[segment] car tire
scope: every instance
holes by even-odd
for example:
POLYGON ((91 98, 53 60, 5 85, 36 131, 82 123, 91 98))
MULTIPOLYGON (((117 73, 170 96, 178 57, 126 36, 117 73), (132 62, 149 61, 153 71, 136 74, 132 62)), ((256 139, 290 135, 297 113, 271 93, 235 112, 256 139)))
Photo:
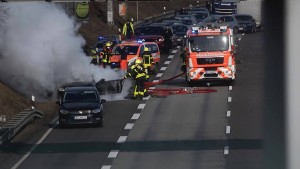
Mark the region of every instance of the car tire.
POLYGON ((104 119, 102 117, 101 120, 97 125, 98 127, 103 128, 104 124, 104 119))

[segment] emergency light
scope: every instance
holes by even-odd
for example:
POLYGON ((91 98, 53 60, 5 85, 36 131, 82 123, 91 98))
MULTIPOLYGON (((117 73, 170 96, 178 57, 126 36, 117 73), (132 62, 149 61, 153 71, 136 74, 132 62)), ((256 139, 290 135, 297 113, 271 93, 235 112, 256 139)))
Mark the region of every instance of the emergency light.
POLYGON ((99 36, 98 39, 99 41, 104 40, 108 39, 107 38, 102 36, 99 36))
POLYGON ((138 39, 137 41, 138 43, 142 43, 146 40, 142 39, 138 39))

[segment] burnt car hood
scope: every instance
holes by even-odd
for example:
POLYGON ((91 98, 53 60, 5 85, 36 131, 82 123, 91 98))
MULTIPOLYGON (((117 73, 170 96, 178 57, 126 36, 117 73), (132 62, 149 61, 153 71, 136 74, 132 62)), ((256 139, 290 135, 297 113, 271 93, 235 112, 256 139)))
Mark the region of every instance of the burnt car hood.
POLYGON ((64 103, 61 105, 61 109, 67 110, 69 111, 84 110, 91 110, 95 109, 100 108, 100 103, 90 102, 83 102, 85 103, 79 102, 81 103, 64 103))

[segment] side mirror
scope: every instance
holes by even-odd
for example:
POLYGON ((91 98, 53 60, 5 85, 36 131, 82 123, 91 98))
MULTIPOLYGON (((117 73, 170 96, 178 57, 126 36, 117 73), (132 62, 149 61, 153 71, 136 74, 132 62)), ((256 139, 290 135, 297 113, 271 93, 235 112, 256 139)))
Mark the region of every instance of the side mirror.
POLYGON ((106 100, 105 99, 101 99, 100 103, 102 104, 106 103, 106 100))

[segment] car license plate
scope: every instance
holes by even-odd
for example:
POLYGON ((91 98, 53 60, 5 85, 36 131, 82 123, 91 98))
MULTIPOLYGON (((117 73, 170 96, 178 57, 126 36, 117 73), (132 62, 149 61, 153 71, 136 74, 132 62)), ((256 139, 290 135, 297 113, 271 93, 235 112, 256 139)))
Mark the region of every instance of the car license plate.
POLYGON ((77 120, 83 120, 87 119, 87 116, 75 116, 74 119, 77 120))
POLYGON ((239 30, 243 30, 243 28, 239 28, 239 30))
POLYGON ((177 39, 177 41, 181 41, 183 39, 177 39))

